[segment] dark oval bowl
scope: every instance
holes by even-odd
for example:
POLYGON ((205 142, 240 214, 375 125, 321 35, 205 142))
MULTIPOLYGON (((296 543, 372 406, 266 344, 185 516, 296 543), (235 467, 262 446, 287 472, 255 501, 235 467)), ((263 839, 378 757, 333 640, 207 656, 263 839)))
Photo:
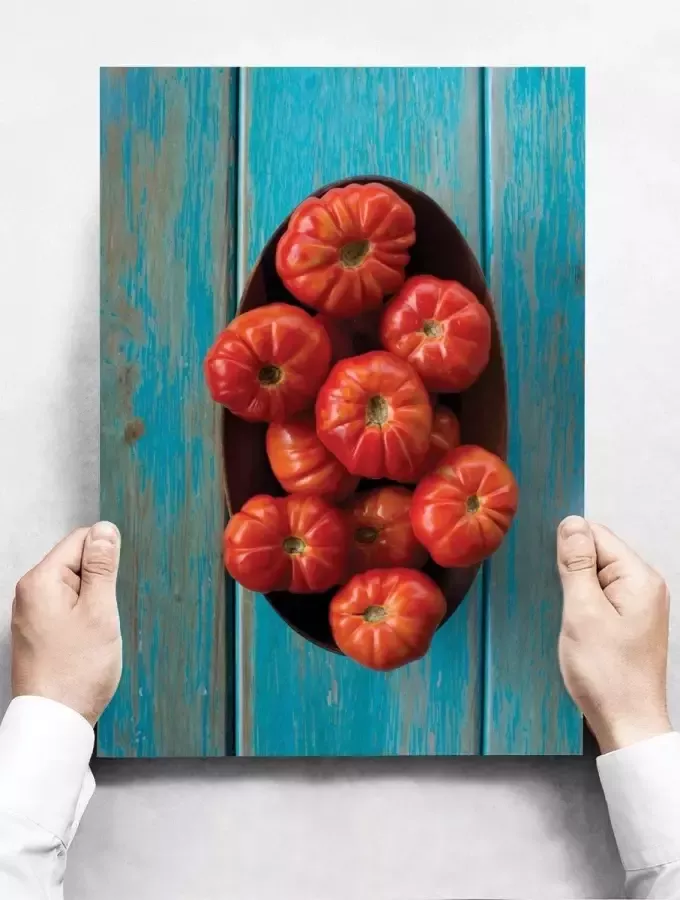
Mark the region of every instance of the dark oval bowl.
MULTIPOLYGON (((452 220, 437 203, 425 194, 402 182, 380 176, 359 176, 328 184, 309 196, 321 196, 330 189, 354 183, 378 182, 387 185, 412 206, 416 220, 416 239, 406 275, 429 274, 443 279, 457 280, 474 293, 490 314, 492 322, 492 338, 490 362, 482 375, 470 389, 460 394, 439 395, 438 402, 450 407, 460 419, 462 442, 480 445, 505 460, 507 448, 507 404, 504 365, 496 312, 479 265, 471 249, 452 220)), ((265 446, 266 425, 245 422, 225 409, 223 423, 223 450, 227 503, 230 514, 239 511, 248 499, 257 494, 285 495, 269 467, 265 446)), ((283 592, 269 593, 267 600, 286 623, 300 635, 330 651, 340 653, 332 637, 328 620, 328 606, 335 590, 323 594, 299 595, 283 592)), ((238 314, 274 302, 286 302, 304 308, 284 287, 276 272, 275 257, 276 245, 289 223, 287 217, 272 235, 251 272, 239 305, 238 314)), ((441 569, 430 560, 424 570, 436 581, 447 599, 447 620, 461 604, 477 573, 479 565, 462 569, 441 569)), ((356 354, 373 349, 370 336, 364 335, 356 344, 356 354)), ((363 481, 358 490, 374 487, 380 482, 363 481)))

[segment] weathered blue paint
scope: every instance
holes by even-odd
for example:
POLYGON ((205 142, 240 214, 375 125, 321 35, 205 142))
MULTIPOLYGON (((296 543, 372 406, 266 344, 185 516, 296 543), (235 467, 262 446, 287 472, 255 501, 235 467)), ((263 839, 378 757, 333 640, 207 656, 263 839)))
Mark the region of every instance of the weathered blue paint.
POLYGON ((102 756, 215 756, 229 752, 232 740, 230 689, 233 661, 229 652, 227 593, 219 546, 225 518, 222 480, 220 410, 211 403, 203 382, 202 359, 233 303, 234 140, 236 132, 235 74, 225 69, 103 69, 101 81, 102 240, 101 291, 101 514, 120 525, 123 543, 118 592, 124 638, 125 666, 121 686, 98 727, 98 753, 102 756))
POLYGON ((487 259, 491 290, 499 309, 507 367, 510 420, 509 462, 520 485, 520 506, 516 521, 503 547, 492 559, 489 572, 486 620, 484 747, 489 754, 579 754, 582 747, 582 719, 561 685, 556 650, 561 612, 561 595, 554 562, 555 529, 562 516, 583 511, 584 459, 584 122, 585 92, 583 68, 491 69, 486 80, 486 157, 487 259))
POLYGON ((554 526, 562 515, 583 509, 584 74, 578 69, 261 69, 240 75, 232 71, 134 69, 102 73, 102 328, 101 483, 102 515, 119 523, 124 539, 119 594, 125 643, 125 667, 121 688, 99 726, 98 751, 103 756, 198 756, 230 753, 233 739, 240 755, 354 755, 581 752, 581 720, 562 688, 554 653, 561 603, 554 568, 554 526), (220 414, 203 387, 201 363, 205 351, 234 309, 236 273, 240 286, 272 231, 300 200, 319 185, 350 174, 393 175, 432 195, 457 221, 487 272, 502 324, 509 387, 510 463, 520 481, 521 503, 516 525, 463 604, 438 635, 426 660, 389 675, 372 673, 303 641, 280 621, 263 598, 238 591, 235 661, 229 649, 234 631, 219 548, 224 518, 220 414), (232 229, 238 216, 238 267, 232 229), (239 142, 237 217, 235 145, 239 142), (236 722, 231 721, 234 678, 236 686, 236 722))
MULTIPOLYGON (((256 69, 243 75, 240 183, 240 285, 274 228, 310 191, 330 181, 355 174, 375 173, 399 178, 429 193, 452 215, 477 253, 480 248, 480 109, 479 72, 473 69, 256 69)), ((376 674, 305 642, 285 625, 262 598, 238 589, 237 752, 243 755, 312 755, 477 754, 481 730, 479 649, 481 598, 478 583, 453 617, 438 634, 425 660, 390 674, 376 674)))

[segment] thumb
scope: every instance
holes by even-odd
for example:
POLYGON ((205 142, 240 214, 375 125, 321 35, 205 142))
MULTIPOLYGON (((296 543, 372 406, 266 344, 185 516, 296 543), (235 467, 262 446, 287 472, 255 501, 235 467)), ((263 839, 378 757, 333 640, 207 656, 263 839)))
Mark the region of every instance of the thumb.
POLYGON ((120 535, 116 526, 109 522, 104 521, 97 523, 91 527, 84 540, 80 575, 81 579, 80 601, 88 601, 100 599, 115 599, 115 587, 118 570, 120 550, 120 535))
POLYGON ((563 587, 565 608, 577 601, 582 605, 590 596, 598 597, 602 594, 597 573, 597 553, 593 534, 586 520, 577 516, 569 516, 559 525, 557 537, 557 559, 559 572, 563 587))

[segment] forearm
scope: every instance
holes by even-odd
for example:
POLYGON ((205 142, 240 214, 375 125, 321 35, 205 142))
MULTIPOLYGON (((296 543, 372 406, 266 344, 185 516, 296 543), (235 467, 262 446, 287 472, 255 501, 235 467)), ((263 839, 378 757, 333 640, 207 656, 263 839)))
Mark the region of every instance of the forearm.
POLYGON ((93 745, 93 730, 83 718, 67 707, 39 697, 21 697, 12 702, 0 726, 0 896, 20 900, 61 900, 67 850, 94 789, 94 783, 88 765, 93 745))
POLYGON ((660 735, 599 757, 597 764, 609 810, 612 825, 625 871, 627 896, 633 898, 667 898, 680 897, 680 734, 672 732, 660 735))

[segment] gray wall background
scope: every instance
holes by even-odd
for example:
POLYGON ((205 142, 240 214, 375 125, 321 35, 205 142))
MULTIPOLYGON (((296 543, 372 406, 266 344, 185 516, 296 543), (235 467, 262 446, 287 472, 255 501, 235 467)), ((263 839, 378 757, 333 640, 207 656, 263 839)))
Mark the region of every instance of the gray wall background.
MULTIPOLYGON (((14 583, 65 531, 98 517, 98 65, 127 64, 588 64, 587 187, 587 511, 618 531, 663 572, 676 596, 680 593, 680 522, 680 386, 677 338, 679 328, 680 64, 672 53, 680 44, 677 7, 647 0, 643 16, 628 17, 620 4, 572 0, 560 12, 537 0, 462 5, 420 0, 417 30, 404 0, 391 3, 389 16, 368 0, 345 0, 340 18, 331 5, 295 0, 269 10, 208 0, 119 0, 115 5, 17 0, 0 9, 0 712, 9 700, 8 627, 14 583)), ((142 898, 159 900, 261 900, 274 896, 299 900, 429 900, 450 897, 620 897, 621 873, 592 759, 404 759, 380 761, 326 761, 100 762, 95 770, 99 786, 69 857, 67 900, 142 898)), ((674 627, 670 680, 672 708, 680 722, 680 644, 674 627)))

